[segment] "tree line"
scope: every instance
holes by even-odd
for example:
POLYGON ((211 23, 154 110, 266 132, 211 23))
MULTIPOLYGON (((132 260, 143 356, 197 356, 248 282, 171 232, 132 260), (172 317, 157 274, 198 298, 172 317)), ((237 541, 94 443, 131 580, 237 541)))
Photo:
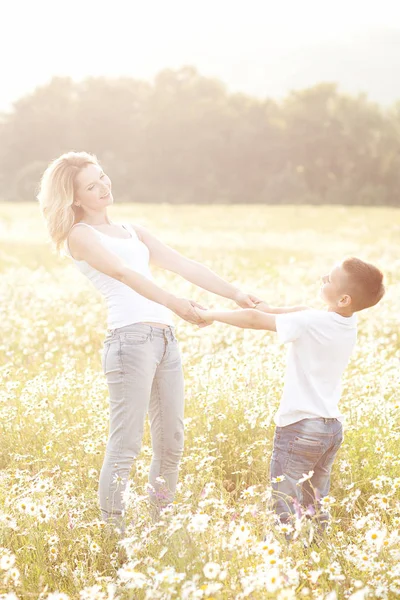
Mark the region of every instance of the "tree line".
POLYGON ((96 154, 113 182, 113 190, 118 201, 186 203, 257 203, 278 204, 289 203, 385 205, 399 205, 400 171, 400 102, 385 110, 362 94, 356 97, 340 93, 335 83, 323 83, 304 90, 294 91, 281 101, 255 98, 241 93, 230 93, 221 81, 201 76, 193 66, 175 70, 163 70, 150 82, 127 78, 88 78, 80 83, 60 76, 15 102, 11 111, 0 115, 0 199, 11 201, 34 200, 39 179, 50 160, 69 150, 85 150, 96 154))

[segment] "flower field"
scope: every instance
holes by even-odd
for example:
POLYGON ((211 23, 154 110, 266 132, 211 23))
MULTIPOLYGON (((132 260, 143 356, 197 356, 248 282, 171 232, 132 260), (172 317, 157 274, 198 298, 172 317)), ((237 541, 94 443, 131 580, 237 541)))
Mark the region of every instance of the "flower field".
MULTIPOLYGON (((119 205, 113 208, 114 221, 139 223, 186 255, 204 263, 244 291, 255 293, 272 305, 303 304, 319 307, 319 278, 338 260, 350 254, 373 262, 384 271, 388 292, 379 306, 359 314, 359 341, 344 379, 342 408, 346 416, 345 439, 335 463, 330 494, 325 500, 332 519, 325 540, 313 544, 313 522, 303 517, 296 522, 293 541, 289 544, 270 510, 269 464, 274 429, 273 418, 282 392, 286 351, 271 333, 241 330, 218 324, 200 330, 184 321, 176 324, 184 364, 186 388, 186 442, 175 503, 154 522, 145 493, 152 446, 147 425, 142 450, 135 464, 126 494, 129 524, 124 538, 101 523, 96 490, 108 432, 108 397, 100 359, 107 318, 100 296, 66 258, 57 257, 47 242, 45 229, 36 204, 0 205, 0 598, 53 600, 254 599, 364 600, 371 598, 400 598, 400 224, 398 209, 316 207, 119 205)), ((170 273, 154 270, 156 282, 179 296, 190 297, 207 306, 235 307, 232 303, 202 291, 170 273)))

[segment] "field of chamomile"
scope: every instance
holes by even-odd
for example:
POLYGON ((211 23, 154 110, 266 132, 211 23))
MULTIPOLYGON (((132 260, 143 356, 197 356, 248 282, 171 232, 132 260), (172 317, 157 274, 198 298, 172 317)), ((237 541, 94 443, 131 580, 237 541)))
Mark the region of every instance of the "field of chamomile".
MULTIPOLYGON (((37 204, 0 204, 0 598, 54 600, 195 600, 271 599, 286 600, 394 599, 400 597, 400 225, 398 209, 317 207, 118 205, 111 212, 113 221, 142 224, 180 252, 203 263, 246 292, 254 293, 272 305, 303 304, 323 308, 319 297, 320 277, 344 256, 356 256, 374 263, 384 271, 387 294, 378 306, 359 314, 359 339, 343 382, 342 410, 346 416, 345 439, 334 465, 330 495, 324 500, 332 520, 324 540, 313 544, 313 520, 298 518, 289 544, 270 509, 269 465, 274 428, 273 418, 283 388, 286 348, 278 344, 275 334, 217 324, 201 329, 177 319, 176 329, 184 364, 186 397, 185 446, 175 503, 155 522, 148 504, 147 489, 151 444, 147 423, 142 451, 133 467, 126 495, 128 526, 123 537, 102 523, 96 494, 108 431, 108 396, 100 358, 106 327, 106 310, 100 297, 67 257, 58 257, 50 246, 37 204)), ((155 282, 179 296, 191 298, 209 307, 236 307, 233 303, 209 294, 170 273, 154 269, 155 282)))

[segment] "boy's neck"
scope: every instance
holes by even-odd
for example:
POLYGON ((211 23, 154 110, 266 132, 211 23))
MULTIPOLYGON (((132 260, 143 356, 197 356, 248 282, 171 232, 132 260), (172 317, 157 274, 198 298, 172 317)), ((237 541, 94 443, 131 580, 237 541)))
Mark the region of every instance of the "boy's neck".
POLYGON ((328 307, 328 312, 334 312, 340 315, 341 316, 349 318, 349 317, 353 316, 354 312, 349 309, 339 309, 336 307, 328 307))

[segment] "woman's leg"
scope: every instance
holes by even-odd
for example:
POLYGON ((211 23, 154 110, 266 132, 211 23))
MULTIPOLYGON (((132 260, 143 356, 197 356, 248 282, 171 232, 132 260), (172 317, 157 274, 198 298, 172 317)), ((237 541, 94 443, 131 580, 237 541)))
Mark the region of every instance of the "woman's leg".
POLYGON ((106 342, 103 357, 103 367, 106 377, 109 391, 110 411, 110 419, 109 436, 103 465, 101 470, 99 486, 99 498, 103 519, 114 523, 123 529, 123 496, 133 461, 140 452, 145 418, 147 413, 157 361, 151 340, 151 327, 141 325, 131 326, 131 330, 120 334, 106 342))
POLYGON ((171 329, 165 329, 163 336, 163 342, 164 348, 163 357, 157 368, 152 388, 149 410, 153 452, 153 457, 149 475, 150 489, 150 498, 155 505, 160 508, 164 507, 173 501, 178 478, 179 463, 183 453, 184 441, 184 384, 181 360, 177 341, 171 329))

